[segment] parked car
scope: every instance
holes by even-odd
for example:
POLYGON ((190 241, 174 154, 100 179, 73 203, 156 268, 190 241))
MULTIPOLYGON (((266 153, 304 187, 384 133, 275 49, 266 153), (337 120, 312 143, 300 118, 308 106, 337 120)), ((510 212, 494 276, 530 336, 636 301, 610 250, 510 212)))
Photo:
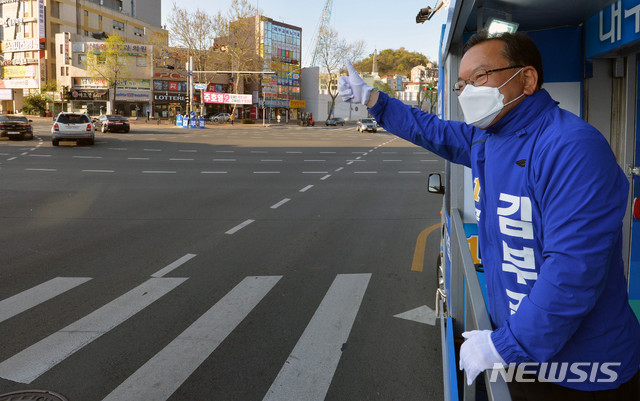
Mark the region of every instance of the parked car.
POLYGON ((209 118, 211 120, 209 121, 218 122, 229 122, 231 119, 231 115, 228 113, 220 113, 216 115, 209 118))
POLYGON ((58 146, 60 141, 75 141, 77 144, 83 141, 90 145, 95 144, 95 131, 94 126, 87 114, 65 112, 58 115, 55 120, 51 130, 52 134, 52 142, 53 146, 58 146))
POLYGON ((357 130, 360 132, 370 131, 374 133, 377 132, 377 125, 374 120, 369 118, 364 118, 366 119, 362 119, 358 120, 357 125, 357 130))
POLYGON ((100 129, 100 131, 104 133, 109 132, 121 132, 128 133, 130 130, 130 124, 128 120, 123 116, 111 115, 102 115, 95 119, 94 118, 94 123, 95 129, 100 129))
POLYGON ((33 130, 31 124, 32 121, 23 116, 13 115, 4 115, 0 117, 0 137, 8 137, 11 139, 25 139, 26 136, 29 139, 33 139, 33 130))
POLYGON ((342 118, 338 117, 336 118, 332 118, 325 121, 326 126, 337 126, 339 125, 344 126, 345 124, 345 120, 342 118))

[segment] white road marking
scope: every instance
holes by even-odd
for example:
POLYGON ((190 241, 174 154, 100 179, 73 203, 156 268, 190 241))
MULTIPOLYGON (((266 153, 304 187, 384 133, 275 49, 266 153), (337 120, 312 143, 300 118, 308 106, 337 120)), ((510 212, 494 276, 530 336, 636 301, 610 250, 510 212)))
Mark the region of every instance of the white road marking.
POLYGON ((193 258, 198 255, 188 253, 182 257, 163 268, 150 276, 153 277, 160 278, 174 270, 180 266, 193 258))
POLYGON ((197 153, 197 150, 179 150, 179 152, 192 153, 197 153))
POLYGON ((421 171, 398 171, 399 174, 421 174, 421 171))
POLYGON ((129 149, 127 148, 108 148, 108 150, 122 151, 126 151, 129 149))
POLYGON ((192 158, 171 158, 168 160, 173 161, 194 161, 194 159, 192 158))
POLYGON ((16 159, 18 157, 14 157, 7 159, 7 161, 11 161, 16 159))
POLYGON ((332 175, 328 174, 326 175, 321 178, 319 179, 321 180, 325 180, 327 179, 332 175))
POLYGON ((307 186, 303 188, 300 190, 298 191, 301 192, 305 192, 313 187, 315 185, 307 185, 307 186))
POLYGON ((253 174, 280 174, 280 171, 254 171, 253 174))
POLYGON ((184 382, 216 349, 224 340, 246 317, 280 280, 282 276, 259 276, 246 278, 242 281, 211 308, 163 349, 108 395, 102 401, 145 401, 149 400, 160 401, 168 399, 184 382))
POLYGON ((261 160, 261 162, 281 162, 284 160, 280 159, 265 159, 261 160))
POLYGON ((16 382, 25 383, 30 383, 68 357, 139 312, 187 280, 186 278, 151 278, 137 287, 88 315, 0 363, 0 377, 16 382))
POLYGON ((20 156, 24 156, 30 154, 28 152, 24 152, 20 154, 20 156))
POLYGON ((356 171, 353 173, 358 174, 377 174, 377 171, 356 171))
POLYGON ((301 173, 306 174, 326 174, 329 172, 325 171, 304 171, 301 173))
POLYGON ((233 153, 236 151, 229 151, 220 150, 216 151, 216 153, 233 153))
POLYGON ((73 158, 90 159, 102 159, 102 157, 100 156, 72 156, 73 158))
POLYGON ((113 173, 116 171, 112 170, 82 170, 82 172, 97 173, 113 173))
POLYGON ((438 162, 438 160, 421 160, 421 162, 438 162))
POLYGON ((225 232, 225 234, 229 234, 230 235, 234 234, 245 227, 254 222, 256 220, 249 219, 225 232))
POLYGON ((326 162, 326 160, 315 160, 312 159, 308 160, 304 160, 304 162, 326 162))
POLYGON ((338 152, 332 151, 322 151, 318 153, 322 154, 335 154, 338 152))
POLYGON ((250 151, 250 153, 259 154, 265 154, 269 152, 265 151, 250 151))
POLYGON ((143 174, 174 174, 177 172, 175 171, 142 171, 143 174))
POLYGON ((271 209, 276 209, 286 203, 292 199, 286 198, 271 206, 271 209))
POLYGON ((150 160, 150 158, 141 158, 132 157, 128 158, 128 160, 150 160))
POLYGON ((344 167, 340 167, 335 170, 333 171, 338 172, 344 169, 344 167))
POLYGON ((352 327, 372 274, 339 274, 335 279, 305 330, 262 401, 297 400, 324 400, 342 353, 342 347, 347 341, 352 327))
POLYGON ((27 168, 24 170, 29 171, 38 171, 53 172, 57 171, 57 169, 53 169, 37 168, 27 168))
POLYGON ((383 162, 401 162, 404 160, 392 159, 390 160, 383 160, 383 162))
POLYGON ((214 157, 213 161, 216 162, 234 162, 237 160, 235 159, 215 159, 214 157))
POLYGON ((201 171, 201 174, 226 174, 229 172, 225 171, 201 171))
POLYGON ((31 154, 28 156, 33 157, 50 157, 53 155, 41 154, 31 154))
POLYGON ((155 152, 159 152, 163 150, 161 149, 143 149, 143 151, 155 152))
POLYGON ((79 285, 91 280, 91 278, 81 277, 56 277, 4 300, 0 301, 0 323, 27 310, 53 298, 79 285))
POLYGON ((290 154, 301 154, 304 152, 300 151, 288 151, 285 153, 290 154))

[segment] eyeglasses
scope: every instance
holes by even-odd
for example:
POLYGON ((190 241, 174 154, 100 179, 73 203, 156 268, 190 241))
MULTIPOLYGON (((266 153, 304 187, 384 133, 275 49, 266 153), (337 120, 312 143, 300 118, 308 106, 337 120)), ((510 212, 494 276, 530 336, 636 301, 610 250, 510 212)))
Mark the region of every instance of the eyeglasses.
POLYGON ((489 70, 481 69, 473 73, 469 79, 465 80, 460 80, 453 85, 453 90, 459 95, 467 84, 474 86, 481 86, 487 83, 489 74, 495 72, 511 69, 520 68, 525 67, 521 65, 516 65, 507 67, 489 70))

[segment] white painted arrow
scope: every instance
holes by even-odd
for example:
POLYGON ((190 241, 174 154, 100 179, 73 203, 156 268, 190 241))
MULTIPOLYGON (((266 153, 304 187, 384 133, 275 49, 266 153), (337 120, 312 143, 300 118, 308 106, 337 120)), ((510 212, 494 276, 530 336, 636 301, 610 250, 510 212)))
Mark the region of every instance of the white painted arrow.
POLYGON ((419 307, 400 314, 394 315, 394 317, 414 321, 435 326, 436 319, 437 317, 434 310, 425 305, 419 307))

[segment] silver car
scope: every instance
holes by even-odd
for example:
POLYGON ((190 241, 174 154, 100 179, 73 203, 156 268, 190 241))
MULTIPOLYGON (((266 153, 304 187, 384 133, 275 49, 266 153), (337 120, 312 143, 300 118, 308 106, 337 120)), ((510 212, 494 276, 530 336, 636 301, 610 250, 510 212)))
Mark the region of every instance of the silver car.
POLYGON ((95 129, 88 115, 80 113, 64 113, 60 113, 55 120, 51 130, 52 136, 52 146, 58 146, 60 141, 74 141, 78 144, 82 141, 90 145, 95 144, 95 129))
POLYGON ((357 125, 357 130, 360 132, 370 131, 374 133, 377 132, 377 126, 376 121, 370 118, 364 118, 366 119, 362 119, 358 120, 357 125))

